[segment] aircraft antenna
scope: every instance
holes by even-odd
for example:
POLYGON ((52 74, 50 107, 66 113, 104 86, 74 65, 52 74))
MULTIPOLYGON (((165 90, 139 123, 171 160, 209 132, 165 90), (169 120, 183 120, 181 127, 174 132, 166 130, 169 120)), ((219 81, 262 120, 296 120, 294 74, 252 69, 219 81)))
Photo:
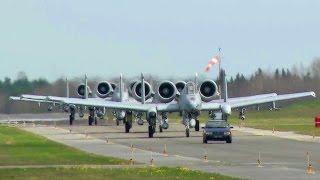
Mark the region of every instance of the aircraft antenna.
POLYGON ((85 74, 85 84, 84 95, 84 99, 87 99, 88 97, 88 85, 87 74, 85 74))
POLYGON ((194 81, 195 85, 195 89, 197 92, 198 84, 198 73, 195 73, 195 77, 194 81))
POLYGON ((221 78, 223 79, 221 79, 223 91, 223 96, 224 102, 227 102, 228 96, 227 82, 225 70, 222 70, 221 73, 221 78))
POLYGON ((120 99, 122 102, 123 90, 123 81, 122 74, 120 74, 119 85, 119 89, 120 93, 119 91, 120 95, 120 99))
POLYGON ((145 85, 144 76, 142 72, 141 75, 141 100, 142 104, 145 104, 145 85))
POLYGON ((221 81, 222 83, 221 76, 221 63, 222 59, 221 54, 221 49, 219 46, 218 51, 218 55, 219 59, 218 64, 218 69, 219 73, 218 74, 218 78, 219 82, 220 82, 218 87, 219 95, 219 99, 223 98, 221 96, 221 81))
POLYGON ((69 82, 67 77, 66 80, 66 97, 69 98, 69 82))

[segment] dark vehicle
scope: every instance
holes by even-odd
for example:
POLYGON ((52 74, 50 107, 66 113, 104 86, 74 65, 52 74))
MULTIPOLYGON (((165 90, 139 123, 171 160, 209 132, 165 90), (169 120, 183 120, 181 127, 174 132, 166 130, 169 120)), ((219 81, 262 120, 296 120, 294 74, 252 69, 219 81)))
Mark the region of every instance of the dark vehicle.
POLYGON ((209 140, 216 141, 226 141, 226 143, 232 143, 232 136, 231 129, 232 127, 224 120, 209 120, 203 129, 203 143, 207 143, 209 140))

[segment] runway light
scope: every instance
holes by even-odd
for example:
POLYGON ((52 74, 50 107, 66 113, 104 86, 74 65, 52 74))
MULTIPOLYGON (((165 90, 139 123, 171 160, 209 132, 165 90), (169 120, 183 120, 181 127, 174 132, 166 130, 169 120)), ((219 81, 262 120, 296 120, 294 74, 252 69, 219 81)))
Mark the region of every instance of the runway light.
POLYGON ((167 145, 165 144, 164 146, 163 155, 167 157, 168 156, 167 149, 167 145))
POLYGON ((206 164, 208 162, 208 158, 207 155, 204 155, 203 160, 206 164))
POLYGON ((129 161, 130 165, 134 165, 134 161, 133 158, 129 158, 131 159, 129 161))
POLYGON ((154 167, 154 159, 152 157, 150 161, 150 166, 153 167, 154 167))
POLYGON ((150 166, 153 167, 154 167, 154 162, 153 153, 151 151, 150 156, 151 156, 150 159, 150 166))
POLYGON ((315 174, 315 170, 313 166, 311 165, 310 156, 309 152, 307 152, 307 165, 306 174, 315 174))
POLYGON ((262 166, 261 157, 261 153, 259 151, 257 163, 258 165, 256 166, 260 167, 264 167, 262 166))
POLYGON ((134 160, 133 151, 131 151, 131 156, 129 161, 130 165, 134 165, 134 160))
POLYGON ((85 138, 88 139, 88 133, 86 129, 85 132, 85 138))

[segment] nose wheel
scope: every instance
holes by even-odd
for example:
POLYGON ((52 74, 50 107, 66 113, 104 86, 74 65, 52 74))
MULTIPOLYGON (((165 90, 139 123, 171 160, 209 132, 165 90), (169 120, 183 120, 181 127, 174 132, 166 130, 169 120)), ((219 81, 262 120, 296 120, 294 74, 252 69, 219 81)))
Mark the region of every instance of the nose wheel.
POLYGON ((196 124, 195 125, 195 131, 199 131, 200 129, 200 124, 199 120, 195 120, 196 124))
POLYGON ((132 127, 132 112, 128 112, 130 111, 126 112, 125 123, 125 133, 129 133, 129 132, 132 127))
POLYGON ((149 138, 153 138, 153 136, 155 132, 155 126, 151 125, 149 125, 148 130, 149 138))
POLYGON ((243 108, 242 108, 239 113, 239 119, 241 120, 245 120, 246 116, 245 118, 245 110, 247 109, 243 108))
POLYGON ((185 131, 186 137, 190 137, 190 129, 188 128, 186 128, 186 133, 185 131))
POLYGON ((73 125, 73 121, 75 120, 75 109, 74 108, 70 108, 69 124, 72 125, 73 125))
POLYGON ((162 133, 163 132, 163 128, 162 125, 159 125, 159 132, 162 133))

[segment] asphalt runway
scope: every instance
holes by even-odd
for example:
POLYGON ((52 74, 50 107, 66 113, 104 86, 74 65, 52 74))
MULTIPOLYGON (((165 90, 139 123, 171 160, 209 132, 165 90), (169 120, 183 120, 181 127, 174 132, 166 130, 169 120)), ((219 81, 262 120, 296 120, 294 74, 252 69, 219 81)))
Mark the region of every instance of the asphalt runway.
MULTIPOLYGON (((70 141, 74 139, 75 143, 79 148, 90 152, 97 150, 99 154, 109 155, 111 150, 96 144, 86 144, 85 140, 80 142, 76 137, 68 137, 68 135, 87 134, 90 138, 99 140, 103 143, 107 140, 113 144, 121 146, 118 153, 112 153, 118 157, 129 158, 120 153, 122 147, 129 148, 132 146, 147 153, 148 152, 163 153, 165 148, 170 157, 193 161, 191 168, 211 172, 220 172, 223 174, 253 179, 320 179, 320 142, 307 142, 292 140, 271 136, 254 135, 237 131, 233 131, 233 144, 227 144, 224 142, 210 142, 207 144, 202 144, 202 132, 191 131, 191 137, 186 138, 184 126, 180 124, 170 124, 170 128, 162 133, 157 132, 153 138, 148 138, 147 129, 147 124, 140 126, 135 123, 129 134, 124 132, 124 125, 116 126, 114 121, 110 121, 100 120, 98 126, 87 126, 87 121, 83 120, 76 120, 74 125, 71 127, 72 133, 70 134, 66 133, 69 129, 68 121, 52 122, 41 122, 43 129, 36 130, 29 126, 27 130, 46 136, 49 131, 53 132, 61 130, 59 134, 60 142, 65 143, 65 139, 69 139, 65 144, 73 146, 70 141), (316 169, 316 173, 312 175, 306 175, 307 161, 307 152, 309 152, 312 166, 316 169), (203 164, 203 160, 204 156, 208 156, 209 164, 203 164), (262 167, 258 167, 257 160, 258 162, 259 152, 262 167), (52 128, 55 123, 59 128, 52 128)), ((162 161, 161 165, 176 166, 181 166, 181 162, 167 161, 165 157, 159 157, 156 161, 162 161)))
MULTIPOLYGON (((291 140, 270 136, 261 136, 235 131, 233 131, 233 144, 227 144, 224 142, 214 142, 210 141, 209 144, 202 144, 202 132, 191 131, 191 137, 186 138, 184 126, 180 124, 170 124, 170 128, 162 133, 157 132, 153 138, 148 138, 147 129, 147 124, 141 126, 134 124, 129 134, 124 132, 124 126, 120 124, 120 126, 116 126, 114 122, 104 122, 97 126, 90 127, 85 125, 87 121, 79 121, 72 127, 72 131, 82 133, 86 131, 90 136, 103 140, 108 139, 114 143, 129 146, 133 146, 140 149, 162 153, 166 147, 168 155, 174 155, 201 159, 206 155, 210 161, 214 161, 217 165, 226 166, 230 166, 246 168, 256 167, 260 152, 260 161, 264 167, 278 168, 305 171, 307 166, 307 151, 310 155, 311 163, 316 170, 320 170, 320 144, 313 142, 306 142, 291 140)), ((61 125, 66 129, 70 127, 61 125)))

